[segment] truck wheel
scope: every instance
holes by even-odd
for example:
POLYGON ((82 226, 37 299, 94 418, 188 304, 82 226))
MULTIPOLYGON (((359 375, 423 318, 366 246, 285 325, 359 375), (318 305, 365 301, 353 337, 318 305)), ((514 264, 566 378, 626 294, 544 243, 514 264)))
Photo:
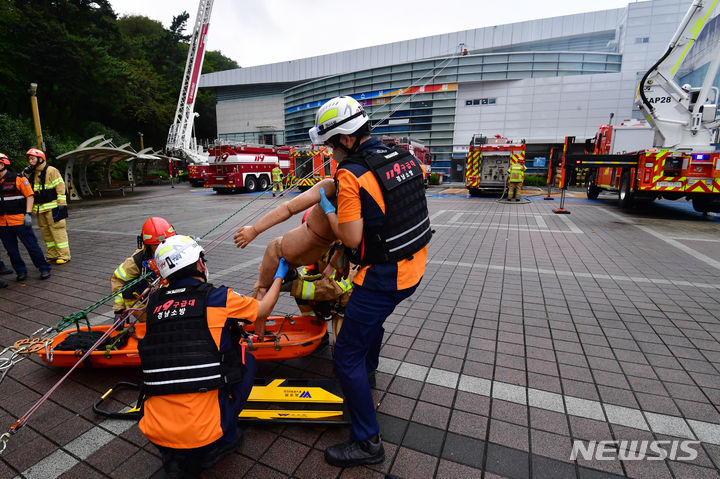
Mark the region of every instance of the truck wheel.
POLYGON ((270 181, 267 175, 261 175, 259 178, 259 191, 263 191, 267 190, 270 185, 270 181))
POLYGON ((479 189, 475 188, 469 188, 469 193, 471 197, 480 197, 481 195, 481 193, 479 189))
POLYGON ((251 192, 251 193, 256 191, 258 186, 258 183, 255 177, 251 175, 248 175, 244 180, 244 185, 247 192, 251 192))
POLYGON ((631 172, 627 171, 622 174, 619 191, 618 192, 618 198, 619 206, 624 209, 630 208, 632 205, 632 196, 630 180, 630 173, 631 172))
POLYGON ((595 181, 596 173, 591 173, 587 180, 586 185, 586 190, 587 198, 591 200, 597 199, 602 189, 596 186, 595 181))

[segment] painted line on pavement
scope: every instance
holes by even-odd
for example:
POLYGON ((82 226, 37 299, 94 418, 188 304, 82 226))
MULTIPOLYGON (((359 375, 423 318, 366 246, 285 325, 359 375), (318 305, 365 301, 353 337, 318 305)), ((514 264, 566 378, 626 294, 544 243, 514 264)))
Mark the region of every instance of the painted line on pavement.
POLYGON ((663 285, 683 286, 696 287, 708 289, 720 289, 720 284, 703 283, 680 280, 672 280, 660 278, 653 278, 619 275, 611 275, 592 273, 588 273, 539 268, 523 267, 516 267, 462 262, 439 260, 429 260, 426 264, 435 264, 443 266, 463 267, 483 269, 499 271, 507 271, 523 273, 532 273, 595 279, 619 281, 629 281, 639 283, 649 283, 663 285))
POLYGON ((720 262, 689 247, 679 242, 651 229, 649 227, 637 224, 623 216, 603 208, 600 209, 600 210, 613 217, 625 223, 633 226, 655 237, 684 252, 700 261, 717 269, 720 269, 720 262))
POLYGON ((27 479, 55 479, 63 474, 107 444, 134 425, 136 421, 109 419, 102 422, 44 458, 24 471, 21 476, 16 476, 15 479, 23 477, 27 479))
POLYGON ((574 416, 581 417, 660 434, 696 440, 709 444, 720 445, 720 424, 685 419, 681 417, 655 413, 556 393, 435 368, 428 367, 388 358, 380 357, 378 371, 397 376, 510 402, 574 416))
POLYGON ((576 232, 571 230, 556 230, 526 227, 522 227, 515 225, 502 225, 487 223, 466 223, 464 224, 433 224, 432 227, 461 228, 465 228, 481 226, 485 229, 491 229, 515 231, 533 232, 556 233, 566 233, 564 234, 578 233, 582 234, 584 232, 580 231, 576 232))

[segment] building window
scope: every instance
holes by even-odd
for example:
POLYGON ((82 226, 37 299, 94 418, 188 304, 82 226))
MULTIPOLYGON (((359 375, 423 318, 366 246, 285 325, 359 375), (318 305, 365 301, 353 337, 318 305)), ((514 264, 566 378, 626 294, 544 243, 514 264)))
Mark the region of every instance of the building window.
POLYGON ((636 36, 635 41, 636 44, 649 43, 649 37, 637 37, 636 36))
POLYGON ((480 98, 482 99, 478 99, 466 100, 465 103, 466 106, 485 105, 492 105, 496 104, 496 98, 480 98))

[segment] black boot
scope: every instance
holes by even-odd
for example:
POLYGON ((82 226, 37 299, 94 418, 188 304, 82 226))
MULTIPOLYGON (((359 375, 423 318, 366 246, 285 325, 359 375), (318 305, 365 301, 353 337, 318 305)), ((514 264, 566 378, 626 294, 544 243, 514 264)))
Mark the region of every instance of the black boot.
POLYGON ((325 450, 325 459, 330 464, 339 467, 349 467, 366 464, 377 464, 385 461, 385 453, 381 438, 378 435, 378 440, 375 444, 371 440, 359 441, 349 441, 332 446, 325 450))
POLYGON ((0 275, 8 275, 13 273, 13 270, 8 268, 3 264, 0 267, 0 275))

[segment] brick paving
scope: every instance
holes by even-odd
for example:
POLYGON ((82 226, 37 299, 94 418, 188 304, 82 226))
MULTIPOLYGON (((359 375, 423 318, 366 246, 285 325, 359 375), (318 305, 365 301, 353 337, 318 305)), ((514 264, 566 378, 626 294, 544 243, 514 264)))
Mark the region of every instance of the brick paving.
MULTIPOLYGON (((720 465, 720 319, 719 309, 720 225, 716 216, 701 217, 684 203, 663 202, 624 213, 608 195, 593 203, 573 194, 565 204, 571 215, 553 215, 559 201, 543 201, 541 193, 522 204, 502 204, 491 198, 469 198, 453 186, 429 189, 429 205, 434 229, 426 275, 416 293, 388 317, 375 394, 388 459, 381 465, 342 470, 324 463, 323 448, 347 438, 347 429, 291 426, 254 426, 247 429, 243 445, 202 477, 383 478, 388 474, 405 478, 526 478, 620 477, 655 478, 719 477, 720 465), (689 445, 698 455, 692 460, 678 460, 683 454, 640 460, 599 460, 597 455, 570 460, 573 441, 671 441, 676 439, 697 441, 689 445)), ((151 214, 168 218, 182 234, 201 235, 243 206, 242 210, 206 239, 212 240, 230 227, 246 223, 273 203, 271 198, 254 195, 221 196, 185 186, 140 188, 132 195, 73 204, 68 227, 73 261, 53 269, 52 279, 40 282, 32 269, 28 281, 0 290, 0 346, 5 346, 107 295, 111 271, 133 250, 139 225, 151 214)), ((12 439, 0 460, 0 477, 163 478, 159 454, 132 423, 101 418, 92 413, 91 404, 116 381, 140 379, 137 370, 82 370, 75 372, 12 439)), ((0 385, 0 431, 4 431, 65 373, 31 358, 16 365, 0 385)), ((265 244, 300 222, 298 218, 261 235, 249 248, 237 250, 228 239, 208 255, 212 281, 250 292, 265 244)), ((260 377, 332 377, 331 355, 326 347, 303 359, 261 365, 260 377)), ((274 313, 295 313, 293 299, 283 294, 274 313)), ((107 305, 93 314, 110 314, 107 305)), ((133 397, 111 404, 117 409, 133 397)))

